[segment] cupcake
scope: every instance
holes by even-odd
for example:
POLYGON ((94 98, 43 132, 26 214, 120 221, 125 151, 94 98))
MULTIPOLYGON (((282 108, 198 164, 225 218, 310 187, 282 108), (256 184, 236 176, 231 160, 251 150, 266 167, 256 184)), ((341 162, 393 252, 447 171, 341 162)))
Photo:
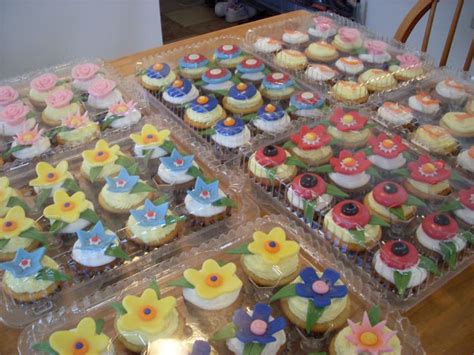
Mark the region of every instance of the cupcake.
POLYGON ((290 110, 292 110, 292 116, 296 118, 300 117, 304 117, 315 118, 320 116, 322 112, 321 109, 325 102, 325 98, 318 92, 312 92, 306 91, 293 94, 290 99, 290 110))
POLYGON ((385 64, 390 61, 391 57, 387 50, 388 45, 384 42, 379 40, 366 40, 363 44, 364 51, 359 54, 359 58, 363 61, 372 65, 381 65, 385 64))
POLYGON ((366 195, 364 199, 364 203, 371 215, 376 215, 388 223, 398 223, 411 220, 415 215, 417 210, 417 206, 424 206, 423 202, 408 194, 402 186, 392 181, 386 181, 376 185, 371 192, 366 195))
POLYGON ((77 90, 83 92, 87 92, 90 86, 95 79, 102 77, 99 66, 93 63, 86 63, 80 64, 74 66, 71 71, 71 75, 73 80, 72 83, 72 87, 77 90))
POLYGON ((94 211, 94 206, 91 202, 87 200, 85 195, 81 190, 69 196, 65 190, 57 190, 53 196, 54 203, 46 207, 43 212, 44 217, 49 220, 50 228, 50 232, 54 234, 70 234, 77 233, 78 231, 87 227, 99 219, 94 211))
POLYGON ((213 60, 220 66, 226 68, 234 68, 245 58, 240 48, 236 45, 231 44, 227 44, 221 46, 216 49, 213 56, 213 60))
POLYGON ((197 176, 194 188, 188 191, 184 201, 186 211, 196 221, 203 224, 208 224, 225 218, 228 214, 230 210, 230 207, 235 207, 235 203, 229 198, 226 195, 223 191, 219 189, 219 181, 215 180, 207 184, 202 178, 197 176))
POLYGON ((142 117, 140 110, 136 108, 137 103, 131 100, 127 102, 125 102, 122 100, 118 103, 112 104, 108 109, 108 111, 104 119, 101 124, 103 129, 109 126, 113 128, 122 128, 130 126, 135 124, 139 122, 142 117))
POLYGON ((343 109, 337 108, 330 117, 331 124, 328 128, 328 133, 335 139, 337 139, 339 144, 347 148, 355 148, 363 146, 367 143, 371 133, 370 128, 366 128, 368 119, 367 117, 362 115, 356 111, 345 112, 343 109))
POLYGON ((4 217, 7 213, 12 207, 17 206, 24 207, 24 209, 27 209, 27 206, 22 200, 21 192, 14 188, 10 186, 10 182, 7 176, 1 176, 0 179, 0 217, 4 217))
POLYGON ((17 90, 10 86, 6 85, 7 86, 0 86, 0 112, 4 110, 7 106, 16 102, 19 98, 19 94, 17 90))
POLYGON ((97 122, 91 121, 87 111, 82 116, 79 110, 61 122, 61 125, 58 129, 55 138, 59 145, 75 145, 90 142, 96 139, 100 134, 100 128, 97 122))
POLYGON ((262 97, 260 93, 253 84, 238 83, 230 88, 228 95, 223 98, 223 105, 226 110, 234 114, 243 115, 256 112, 263 103, 262 97))
POLYGON ((116 87, 115 81, 107 79, 95 79, 91 84, 88 89, 89 95, 87 101, 87 105, 97 110, 105 110, 113 105, 118 104, 123 101, 122 94, 116 87))
POLYGON ((356 192, 365 189, 370 182, 371 177, 367 172, 371 165, 371 162, 366 158, 365 153, 361 151, 354 154, 347 150, 341 150, 338 157, 334 157, 330 159, 330 164, 332 168, 332 172, 329 173, 329 179, 338 186, 347 191, 356 192))
POLYGON ((154 93, 159 92, 163 88, 169 85, 176 79, 176 75, 170 68, 168 64, 164 63, 156 63, 138 73, 140 74, 141 84, 145 89, 152 91, 150 92, 154 93))
POLYGON ((420 198, 429 200, 438 199, 442 199, 449 195, 452 191, 450 185, 449 180, 451 176, 451 170, 446 169, 444 160, 432 160, 428 155, 421 155, 417 161, 412 161, 407 164, 410 173, 405 182, 405 188, 411 193, 420 198))
POLYGON ((360 75, 358 79, 359 82, 366 85, 367 89, 372 92, 378 92, 390 90, 397 86, 397 81, 392 74, 386 71, 379 69, 369 69, 360 75))
POLYGON ((147 123, 142 128, 140 134, 134 133, 130 134, 130 137, 134 143, 133 152, 136 157, 142 158, 147 156, 152 159, 160 158, 169 154, 173 151, 174 145, 170 139, 170 131, 166 129, 162 130, 158 130, 155 126, 147 123))
POLYGON ((101 139, 95 145, 94 149, 82 151, 82 156, 83 160, 80 169, 82 175, 87 179, 92 182, 99 180, 103 180, 105 176, 112 176, 118 174, 122 166, 116 163, 119 157, 123 155, 118 145, 109 146, 105 140, 101 139))
POLYGON ((323 62, 327 63, 328 62, 332 62, 338 58, 339 54, 336 48, 332 45, 323 40, 324 41, 313 42, 306 48, 305 53, 308 58, 313 61, 323 62))
POLYGON ((171 241, 179 235, 181 222, 183 218, 175 215, 168 210, 169 206, 168 202, 156 204, 150 200, 146 198, 144 205, 136 209, 130 210, 130 215, 126 224, 126 229, 127 239, 144 246, 149 247, 158 247, 171 241))
MULTIPOLYGON (((81 319, 76 328, 69 330, 56 331, 51 334, 48 341, 47 346, 58 354, 81 353, 81 350, 84 354, 93 353, 104 355, 111 355, 116 354, 112 340, 102 331, 103 325, 103 320, 97 320, 97 321, 90 317, 86 317, 81 319)), ((39 343, 38 345, 43 345, 43 343, 39 343)), ((41 348, 46 348, 46 346, 42 346, 41 348)))
POLYGON ((184 121, 188 124, 194 128, 199 129, 206 129, 211 127, 219 120, 226 117, 226 112, 218 102, 218 100, 213 96, 200 96, 192 101, 189 106, 186 110, 184 116, 184 121))
POLYGON ((310 166, 316 166, 328 163, 333 154, 331 146, 329 145, 331 141, 331 136, 327 134, 326 129, 322 124, 311 128, 309 126, 303 125, 298 133, 291 136, 291 143, 289 148, 288 148, 292 155, 296 157, 307 165, 310 166))
POLYGON ((420 285, 426 280, 428 273, 420 264, 420 256, 414 245, 409 242, 401 240, 393 240, 385 242, 375 254, 373 260, 373 266, 378 276, 387 281, 394 286, 398 294, 403 297, 408 290, 420 285))
POLYGON ((459 219, 461 223, 463 223, 468 226, 474 226, 474 186, 468 189, 464 189, 459 191, 459 204, 456 206, 459 208, 454 209, 453 214, 459 219))
POLYGON ((239 76, 241 80, 251 82, 255 84, 261 82, 265 76, 266 68, 262 61, 258 59, 254 58, 245 59, 237 65, 235 73, 239 76))
POLYGON ((463 151, 457 156, 457 164, 463 169, 472 173, 474 173, 474 146, 471 146, 470 148, 463 151))
POLYGON ((388 124, 395 126, 405 126, 410 124, 414 118, 413 111, 412 109, 401 104, 393 102, 387 101, 377 109, 377 116, 382 120, 388 124))
POLYGON ((263 106, 258 109, 256 119, 252 121, 253 125, 263 132, 276 133, 281 133, 288 129, 290 125, 291 119, 284 109, 279 105, 268 104, 263 106))
POLYGON ((309 41, 309 35, 306 33, 300 31, 294 30, 284 30, 284 32, 282 36, 282 42, 288 46, 298 48, 303 45, 309 41))
POLYGON ((368 157, 372 164, 381 169, 391 171, 397 170, 405 165, 406 159, 403 154, 408 148, 402 141, 401 137, 399 135, 391 137, 382 132, 376 137, 373 136, 369 138, 368 145, 370 147, 371 153, 368 157))
POLYGON ((51 145, 50 141, 47 137, 43 135, 43 130, 38 128, 38 124, 33 127, 35 128, 29 129, 26 127, 19 133, 15 137, 10 149, 12 155, 16 158, 22 160, 32 159, 41 155, 49 149, 51 145))
POLYGON ((54 192, 61 190, 69 190, 72 192, 77 192, 79 188, 72 174, 68 170, 69 166, 67 160, 61 160, 55 167, 46 162, 39 162, 35 168, 37 176, 28 183, 34 190, 37 195, 45 195, 46 198, 53 197, 54 192))
POLYGON ((340 279, 340 274, 335 270, 328 268, 322 271, 317 270, 311 267, 308 267, 300 271, 299 275, 291 284, 286 286, 272 296, 272 301, 280 300, 282 310, 287 319, 299 328, 305 330, 309 335, 311 332, 318 333, 324 333, 329 330, 339 329, 344 325, 349 315, 351 306, 348 289, 340 279), (318 317, 314 316, 317 311, 318 317))
POLYGON ((448 78, 437 83, 435 89, 436 94, 442 99, 448 102, 457 102, 461 101, 465 99, 467 95, 465 88, 463 84, 456 81, 448 78))
POLYGON ((419 126, 412 136, 412 142, 421 146, 430 152, 445 155, 452 154, 457 151, 459 144, 455 138, 451 136, 448 130, 440 126, 426 124, 419 126))
POLYGON ((364 66, 361 60, 355 57, 349 56, 347 57, 342 57, 338 59, 335 63, 335 67, 341 72, 351 76, 359 74, 364 68, 364 66))
POLYGON ((309 64, 305 72, 305 76, 308 80, 312 81, 323 82, 328 82, 333 80, 338 74, 339 73, 327 65, 317 64, 309 64))
POLYGON ((274 64, 284 69, 297 71, 298 70, 302 70, 306 67, 307 63, 307 59, 303 52, 291 49, 285 49, 276 54, 274 60, 274 64))
POLYGON ((202 88, 209 91, 225 95, 227 92, 234 84, 232 80, 232 74, 229 69, 223 68, 213 68, 209 69, 203 74, 201 79, 203 82, 202 88))
POLYGON ((428 94, 423 92, 409 97, 408 102, 409 106, 414 110, 421 113, 429 115, 433 115, 437 114, 440 109, 439 100, 433 98, 428 94))
POLYGON ((196 176, 200 176, 201 172, 197 166, 193 161, 194 159, 194 155, 183 155, 178 150, 174 149, 169 157, 165 156, 159 158, 161 163, 158 168, 157 175, 155 179, 158 184, 164 184, 171 185, 176 189, 185 190, 193 186, 196 176))
POLYGON ((361 34, 358 29, 346 27, 342 27, 338 29, 337 34, 334 39, 332 43, 338 50, 347 53, 357 49, 361 48, 363 43, 362 42, 361 34))
POLYGON ((464 111, 469 114, 474 114, 474 100, 473 98, 469 98, 466 103, 464 107, 464 111))
POLYGON ((199 93, 198 89, 192 84, 190 80, 186 79, 177 79, 169 86, 164 90, 163 95, 163 100, 168 103, 174 106, 180 106, 185 105, 192 101, 198 97, 199 93))
POLYGON ((335 205, 324 217, 323 229, 336 245, 353 252, 362 252, 374 248, 378 243, 382 236, 382 230, 381 225, 386 226, 390 225, 380 218, 371 217, 369 210, 365 205, 355 200, 345 200, 335 205))
POLYGON ((29 99, 32 104, 38 109, 43 110, 46 106, 46 99, 55 89, 59 88, 58 84, 59 80, 55 74, 51 73, 45 73, 33 79, 30 83, 29 99))
POLYGON ((209 60, 205 56, 196 53, 192 53, 184 56, 179 59, 179 72, 182 77, 188 79, 199 79, 204 73, 208 68, 209 60))
POLYGON ((396 334, 397 332, 392 330, 386 326, 386 320, 381 321, 378 316, 374 319, 373 313, 369 319, 368 313, 364 311, 363 318, 361 323, 355 323, 348 318, 348 325, 340 331, 337 335, 332 338, 329 349, 329 355, 340 355, 364 353, 369 353, 373 355, 386 353, 392 355, 402 355, 402 347, 399 339, 396 334))
POLYGON ((243 284, 236 274, 236 266, 233 262, 221 265, 211 258, 204 261, 200 270, 190 268, 185 270, 183 274, 186 285, 183 289, 183 296, 185 300, 197 308, 209 311, 215 311, 224 309, 232 305, 238 300, 243 284))
POLYGON ((24 128, 31 129, 35 126, 36 122, 34 115, 26 105, 20 101, 15 102, 3 107, 0 111, 0 136, 13 136, 19 134, 24 128))
POLYGON ((253 47, 256 52, 259 52, 264 54, 268 54, 275 53, 281 50, 282 47, 281 42, 275 39, 268 37, 260 37, 254 42, 253 47))
POLYGON ((333 85, 331 89, 331 93, 336 100, 350 104, 360 104, 366 102, 368 99, 368 91, 367 87, 363 84, 358 83, 354 81, 347 81, 339 80, 333 85))
POLYGON ((81 112, 82 108, 79 104, 73 101, 74 95, 72 91, 68 89, 57 89, 46 97, 46 103, 47 105, 41 116, 43 122, 50 126, 56 126, 61 125, 62 121, 74 114, 78 112, 81 112))
POLYGON ((251 176, 257 178, 258 182, 268 187, 271 186, 278 186, 282 182, 288 182, 292 180, 297 173, 297 166, 285 164, 287 159, 290 155, 286 150, 280 147, 272 145, 268 145, 260 149, 250 157, 248 164, 248 170, 251 176))
POLYGON ((0 270, 4 270, 2 285, 3 292, 17 301, 22 302, 34 302, 50 295, 59 287, 61 281, 69 280, 69 277, 63 274, 59 270, 59 265, 52 259, 45 255, 46 248, 42 247, 31 252, 26 251, 21 248, 16 251, 15 258, 11 261, 0 263, 0 270))
POLYGON ((463 137, 469 138, 474 137, 474 114, 472 114, 461 112, 449 112, 444 114, 439 122, 440 126, 448 130, 450 134, 456 137, 465 138, 463 137))
POLYGON ((466 247, 467 241, 460 236, 460 232, 458 224, 455 219, 454 219, 445 213, 434 212, 425 216, 416 231, 416 238, 419 243, 431 253, 438 255, 442 260, 448 264, 451 269, 455 269, 458 256, 466 247))
POLYGON ((105 229, 101 221, 98 221, 89 231, 81 230, 77 232, 78 238, 74 244, 72 249, 71 256, 80 269, 87 271, 101 271, 110 266, 115 262, 118 257, 124 259, 129 259, 128 255, 119 246, 120 242, 119 239, 115 233, 105 229))
POLYGON ((280 73, 273 73, 267 75, 263 81, 260 90, 261 94, 265 97, 271 100, 283 100, 287 99, 291 97, 295 90, 295 85, 294 81, 290 78, 288 74, 280 73))
POLYGON ((399 64, 394 64, 389 67, 389 71, 394 73, 394 75, 397 80, 404 81, 415 79, 422 76, 425 72, 421 61, 417 56, 407 53, 405 54, 397 55, 396 58, 399 64))
POLYGON ((101 207, 110 212, 115 213, 126 213, 131 209, 139 206, 148 198, 150 198, 155 190, 139 178, 141 177, 134 175, 129 175, 126 169, 122 167, 117 177, 113 178, 114 177, 105 176, 106 183, 99 193, 98 200, 101 207))
POLYGON ((149 344, 158 339, 167 339, 180 338, 183 333, 185 325, 185 319, 178 311, 176 298, 172 296, 161 298, 159 290, 155 288, 146 288, 140 296, 128 295, 123 298, 122 302, 115 306, 117 313, 114 325, 118 336, 118 340, 130 351, 137 353, 141 353, 149 344))
POLYGON ((239 118, 228 117, 226 119, 218 121, 214 127, 214 131, 210 138, 216 143, 221 146, 232 149, 240 147, 246 144, 250 141, 251 135, 250 131, 243 120, 239 118))
POLYGON ((313 26, 308 29, 308 34, 314 38, 318 39, 320 38, 325 40, 335 35, 337 31, 336 30, 336 25, 333 20, 324 16, 318 15, 313 18, 313 26))

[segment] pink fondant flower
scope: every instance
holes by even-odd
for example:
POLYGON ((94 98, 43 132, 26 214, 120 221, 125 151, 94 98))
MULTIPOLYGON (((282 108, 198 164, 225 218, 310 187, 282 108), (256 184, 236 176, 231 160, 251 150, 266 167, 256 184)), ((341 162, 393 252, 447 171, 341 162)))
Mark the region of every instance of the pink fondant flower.
POLYGON ((81 64, 77 65, 72 68, 72 78, 77 80, 81 80, 83 81, 92 79, 97 73, 100 69, 98 65, 91 63, 84 63, 86 64, 81 64))
POLYGON ((131 100, 132 101, 130 101, 126 103, 122 101, 109 107, 109 112, 113 114, 114 115, 120 116, 124 116, 130 113, 135 108, 136 104, 136 103, 131 100))
POLYGON ((385 42, 377 40, 368 40, 364 42, 364 48, 366 48, 368 52, 368 53, 375 54, 382 54, 386 51, 387 45, 385 42))
POLYGON ((30 110, 26 105, 21 102, 16 102, 6 106, 4 110, 0 114, 0 120, 5 123, 11 126, 16 126, 23 123, 26 117, 30 110))
POLYGON ((114 89, 116 85, 115 81, 107 79, 97 79, 93 81, 88 90, 89 94, 95 97, 104 97, 111 93, 114 89))
POLYGON ((19 145, 30 145, 30 146, 36 143, 42 136, 42 134, 43 130, 39 130, 39 129, 38 125, 34 125, 36 126, 30 130, 25 127, 25 129, 14 138, 15 142, 19 145))
POLYGON ((10 86, 0 86, 0 106, 6 106, 12 103, 18 99, 19 95, 19 94, 15 89, 10 86))
POLYGON ((32 80, 30 84, 31 88, 41 92, 43 92, 51 90, 57 83, 58 82, 58 78, 55 74, 51 73, 47 73, 39 76, 32 80))
POLYGON ((418 65, 422 62, 420 60, 417 56, 407 53, 405 54, 397 55, 396 58, 400 62, 400 66, 404 68, 417 66, 418 65))
POLYGON ((71 101, 74 95, 72 91, 68 89, 61 89, 55 91, 49 95, 47 96, 46 101, 47 105, 52 107, 55 108, 60 108, 65 106, 71 103, 71 101))
POLYGON ((360 33, 357 29, 348 27, 341 27, 338 31, 338 33, 342 40, 346 42, 354 42, 360 38, 360 33))
POLYGON ((79 111, 65 119, 62 124, 64 126, 72 129, 76 129, 82 127, 86 125, 90 122, 88 115, 88 112, 86 112, 82 115, 81 116, 80 111, 79 111))

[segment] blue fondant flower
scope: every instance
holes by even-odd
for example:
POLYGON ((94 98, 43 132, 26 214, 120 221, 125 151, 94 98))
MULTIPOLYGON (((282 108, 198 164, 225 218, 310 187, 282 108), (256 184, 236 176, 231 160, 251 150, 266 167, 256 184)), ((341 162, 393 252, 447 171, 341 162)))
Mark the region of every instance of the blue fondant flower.
POLYGON ((250 343, 254 342, 262 344, 270 343, 276 341, 276 338, 272 335, 284 329, 286 325, 286 320, 282 317, 278 317, 270 321, 271 307, 265 304, 257 303, 251 316, 243 309, 239 309, 234 313, 233 320, 234 325, 238 328, 236 336, 238 340, 244 343, 250 343))
POLYGON ((227 136, 232 136, 240 133, 244 130, 245 126, 245 122, 241 119, 240 118, 236 118, 228 117, 228 118, 218 121, 214 127, 216 132, 222 135, 227 136))
POLYGON ((20 278, 32 276, 38 273, 43 267, 41 261, 45 253, 46 249, 44 246, 32 252, 28 252, 23 249, 18 249, 16 253, 14 260, 8 262, 0 263, 0 270, 4 270, 12 273, 15 278, 20 278))
POLYGON ((254 85, 250 84, 239 83, 231 87, 229 91, 228 96, 236 100, 247 100, 255 96, 257 92, 257 91, 254 85))
POLYGON ((145 227, 154 227, 164 225, 166 222, 165 218, 169 205, 167 201, 157 206, 153 204, 153 202, 148 199, 144 202, 144 207, 141 209, 132 209, 130 212, 139 225, 145 227))
POLYGON ((167 87, 166 91, 169 96, 174 97, 182 97, 186 95, 191 91, 192 87, 192 86, 191 82, 187 79, 177 79, 179 80, 175 80, 172 84, 167 87))
POLYGON ((202 204, 207 204, 205 205, 211 204, 221 199, 221 197, 219 194, 219 182, 220 181, 216 180, 208 184, 203 181, 200 177, 197 177, 194 189, 189 191, 188 193, 193 199, 202 204))
POLYGON ((146 72, 146 75, 151 78, 155 79, 159 79, 164 78, 169 74, 171 70, 169 65, 165 63, 156 63, 148 68, 146 72))
POLYGON ((211 352, 211 347, 209 343, 205 341, 201 340, 196 340, 193 345, 191 354, 189 355, 209 355, 211 352))
POLYGON ((311 298, 316 308, 323 308, 329 306, 333 298, 341 298, 347 295, 348 291, 347 287, 344 285, 336 285, 336 282, 340 279, 340 274, 331 268, 325 269, 321 277, 319 277, 314 269, 309 267, 302 270, 299 275, 303 279, 303 283, 296 284, 295 289, 298 296, 310 299, 311 298))
POLYGON ((261 106, 257 112, 257 117, 260 119, 267 121, 275 121, 283 118, 285 114, 285 112, 280 104, 272 105, 274 104, 269 104, 261 106))
POLYGON ((199 96, 190 103, 191 107, 193 111, 200 113, 206 113, 210 112, 216 108, 218 104, 218 100, 213 96, 199 96))
POLYGON ((161 157, 160 160, 163 165, 168 169, 172 171, 185 171, 189 169, 193 164, 194 155, 182 155, 178 150, 174 149, 169 157, 161 157))
POLYGON ((116 178, 106 176, 105 178, 108 191, 115 192, 121 193, 124 192, 130 192, 139 180, 139 176, 129 175, 128 171, 123 167, 116 178))
POLYGON ((77 232, 80 243, 79 249, 86 250, 104 250, 114 243, 117 238, 115 234, 108 234, 105 229, 101 221, 99 221, 93 228, 88 231, 81 230, 77 232))

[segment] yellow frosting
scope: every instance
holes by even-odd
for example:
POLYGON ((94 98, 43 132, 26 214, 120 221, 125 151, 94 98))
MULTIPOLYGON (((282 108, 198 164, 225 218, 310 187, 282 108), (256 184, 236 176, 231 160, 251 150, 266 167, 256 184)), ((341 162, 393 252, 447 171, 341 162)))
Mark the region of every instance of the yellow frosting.
POLYGON ((34 220, 26 217, 25 212, 22 207, 18 206, 13 206, 7 213, 4 218, 0 218, 0 238, 5 239, 10 239, 18 237, 21 233, 27 230, 33 226, 34 220))
POLYGON ((364 141, 368 140, 370 134, 370 130, 368 129, 363 129, 359 131, 341 131, 337 129, 337 128, 333 126, 329 126, 328 128, 328 132, 333 138, 338 139, 344 142, 351 143, 359 142, 360 141, 364 140, 364 141))
POLYGON ((369 69, 359 76, 359 82, 369 84, 372 88, 383 89, 392 87, 397 84, 397 80, 388 72, 382 70, 376 69, 369 69))
MULTIPOLYGON (((276 170, 276 177, 280 180, 285 180, 295 175, 298 167, 294 166, 285 164, 281 164, 275 168, 276 170)), ((264 178, 269 178, 266 172, 266 169, 257 163, 254 153, 250 158, 248 165, 249 169, 254 176, 264 178)), ((291 155, 287 152, 286 152, 287 156, 291 155)))
POLYGON ((186 110, 186 114, 188 118, 195 122, 207 124, 211 124, 217 121, 223 117, 224 113, 224 111, 222 107, 218 104, 214 109, 208 112, 203 113, 194 111, 191 107, 186 110))
POLYGON ((253 107, 263 103, 262 98, 262 97, 259 91, 256 91, 256 94, 252 97, 248 99, 244 100, 237 100, 229 96, 226 97, 227 103, 228 103, 237 108, 244 108, 253 107))
POLYGON ((67 192, 61 189, 55 192, 53 196, 54 203, 48 206, 44 209, 43 214, 46 218, 54 220, 60 220, 70 224, 76 221, 80 218, 80 214, 86 210, 86 209, 90 208, 92 204, 86 198, 85 194, 81 191, 79 191, 69 196, 67 192))
MULTIPOLYGON (((337 335, 335 341, 335 351, 336 355, 358 355, 357 347, 347 340, 347 336, 353 333, 351 329, 348 325, 340 331, 337 335)), ((394 350, 391 352, 383 352, 384 355, 401 355, 401 344, 399 338, 395 335, 390 339, 389 343, 390 347, 394 350)), ((386 333, 392 330, 385 326, 384 331, 386 333)))
MULTIPOLYGON (((392 214, 388 208, 380 204, 374 199, 373 194, 371 191, 367 196, 368 202, 371 208, 381 215, 393 221, 399 221, 399 218, 392 214)), ((401 206, 400 206, 404 214, 404 216, 408 216, 414 214, 416 211, 416 206, 408 205, 403 205, 401 206)))
POLYGON ((29 185, 34 187, 41 188, 52 188, 53 186, 57 186, 61 184, 68 178, 72 178, 72 175, 68 171, 68 162, 64 160, 60 162, 55 167, 46 162, 39 162, 35 168, 37 177, 33 179, 29 182, 29 185))
POLYGON ((468 100, 465 106, 465 110, 467 113, 474 114, 474 98, 473 100, 472 98, 468 100))
POLYGON ((439 153, 443 153, 450 152, 456 149, 458 142, 451 136, 447 130, 442 127, 438 126, 428 125, 421 125, 415 132, 413 136, 413 140, 427 149, 431 151, 439 153))
POLYGON ((32 100, 44 103, 46 99, 49 95, 55 91, 60 89, 64 89, 64 87, 63 85, 52 88, 51 90, 45 91, 38 91, 36 90, 31 88, 29 92, 29 96, 32 100))
POLYGON ((4 255, 8 253, 16 253, 17 250, 21 248, 21 249, 25 249, 29 247, 33 242, 33 240, 26 238, 17 237, 10 239, 10 241, 1 249, 0 250, 0 255, 4 255))
POLYGON ((306 56, 302 53, 297 51, 291 50, 284 50, 279 52, 276 56, 274 60, 276 64, 285 67, 290 68, 301 67, 306 65, 307 64, 307 60, 306 56))
MULTIPOLYGON (((324 228, 330 232, 337 238, 347 243, 358 244, 358 242, 348 230, 336 224, 333 219, 333 212, 331 209, 326 215, 324 219, 324 228)), ((373 225, 367 224, 364 228, 365 242, 369 243, 377 239, 380 233, 381 227, 378 225, 373 225)))
MULTIPOLYGON (((140 239, 142 241, 147 244, 154 243, 159 241, 167 236, 176 229, 178 223, 175 223, 163 226, 151 227, 146 227, 140 226, 131 214, 127 222, 127 226, 133 234, 134 238, 140 239)), ((172 215, 172 213, 168 211, 168 215, 172 215)))
POLYGON ((441 122, 449 129, 453 131, 461 133, 464 135, 474 135, 474 114, 470 114, 463 112, 448 112, 441 118, 441 122))
POLYGON ((320 42, 315 42, 310 44, 306 49, 309 55, 315 57, 326 58, 330 58, 334 57, 338 55, 338 53, 335 47, 327 43, 327 42, 322 41, 320 42))
MULTIPOLYGON (((139 204, 145 200, 148 196, 150 192, 129 193, 131 192, 113 192, 108 190, 107 185, 105 185, 100 192, 100 195, 107 204, 111 207, 124 210, 125 209, 129 209, 139 204)), ((145 181, 139 181, 143 183, 145 181)))
POLYGON ((422 66, 416 66, 412 68, 401 68, 400 66, 396 65, 392 65, 388 68, 390 72, 395 72, 396 76, 400 78, 406 80, 412 79, 417 77, 423 74, 424 70, 422 66))
POLYGON ((239 56, 234 58, 224 59, 217 59, 214 55, 213 59, 214 61, 218 61, 219 63, 224 64, 230 66, 235 66, 241 62, 244 58, 244 56, 239 56))
POLYGON ((418 190, 425 193, 432 195, 437 195, 441 192, 449 188, 450 188, 449 182, 448 180, 435 184, 430 184, 422 182, 417 181, 410 178, 407 178, 407 179, 411 185, 412 185, 418 190))
POLYGON ((72 103, 63 107, 57 108, 56 108, 49 106, 46 107, 42 114, 43 116, 50 120, 51 120, 55 121, 59 123, 63 120, 64 120, 70 116, 76 114, 81 108, 78 103, 72 103))
POLYGON ((349 42, 343 41, 339 34, 337 35, 336 35, 332 43, 332 44, 341 49, 345 51, 349 51, 356 48, 360 48, 362 45, 362 41, 360 38, 353 42, 349 42))
POLYGON ((85 142, 93 139, 100 134, 100 129, 97 123, 93 122, 89 122, 88 124, 82 127, 74 129, 70 131, 64 131, 58 133, 58 137, 65 142, 71 144, 77 144, 85 142))
POLYGON ((299 260, 298 255, 294 255, 283 259, 276 263, 268 263, 263 260, 264 259, 257 255, 244 255, 243 262, 246 268, 254 274, 259 277, 266 280, 274 280, 276 281, 281 278, 284 278, 293 273, 297 270, 299 264, 299 260))
POLYGON ((131 134, 130 137, 134 142, 137 145, 143 146, 148 148, 160 146, 167 140, 168 140, 170 135, 170 131, 166 129, 162 130, 158 130, 157 128, 150 124, 145 124, 142 128, 140 134, 131 134))
POLYGON ((331 88, 334 94, 344 99, 351 100, 357 100, 366 97, 368 93, 366 86, 352 81, 344 81, 340 80, 331 88))
POLYGON ((293 150, 294 154, 304 159, 311 160, 320 160, 332 154, 332 148, 329 146, 323 146, 323 147, 316 149, 307 150, 303 150, 297 147, 294 147, 293 150))
POLYGON ((172 71, 170 71, 170 72, 166 77, 162 78, 152 78, 146 75, 146 74, 141 77, 143 82, 148 85, 151 86, 159 88, 171 84, 176 78, 176 74, 172 71))

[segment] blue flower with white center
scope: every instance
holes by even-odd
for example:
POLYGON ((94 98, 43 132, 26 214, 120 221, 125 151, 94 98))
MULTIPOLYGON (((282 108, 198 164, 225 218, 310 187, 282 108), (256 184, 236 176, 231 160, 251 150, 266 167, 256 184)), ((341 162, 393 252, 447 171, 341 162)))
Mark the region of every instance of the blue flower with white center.
POLYGON ((165 220, 169 205, 167 201, 157 206, 153 204, 153 202, 148 199, 144 202, 144 207, 141 209, 131 209, 130 213, 140 226, 145 227, 154 227, 161 226, 166 224, 166 220, 165 220))
POLYGON ((178 150, 174 149, 169 157, 161 157, 160 160, 163 165, 169 170, 174 171, 186 171, 192 167, 193 163, 194 155, 182 155, 178 150))
POLYGON ((190 190, 188 193, 193 199, 202 204, 209 205, 221 199, 221 197, 219 194, 219 182, 220 181, 216 180, 208 184, 203 181, 200 177, 197 177, 194 189, 190 190))
POLYGON ((14 260, 2 263, 0 263, 0 270, 4 270, 9 272, 16 278, 22 278, 32 276, 38 273, 43 267, 41 261, 45 253, 46 249, 44 246, 30 253, 21 248, 17 250, 14 260))
POLYGON ((88 231, 81 230, 77 233, 80 244, 79 249, 84 250, 105 250, 115 242, 117 238, 115 234, 108 234, 105 229, 101 221, 99 221, 93 228, 88 231))
POLYGON ((139 181, 139 176, 129 175, 128 171, 123 167, 116 178, 106 176, 105 178, 106 182, 107 188, 110 192, 115 192, 119 193, 130 192, 133 188, 139 181))

